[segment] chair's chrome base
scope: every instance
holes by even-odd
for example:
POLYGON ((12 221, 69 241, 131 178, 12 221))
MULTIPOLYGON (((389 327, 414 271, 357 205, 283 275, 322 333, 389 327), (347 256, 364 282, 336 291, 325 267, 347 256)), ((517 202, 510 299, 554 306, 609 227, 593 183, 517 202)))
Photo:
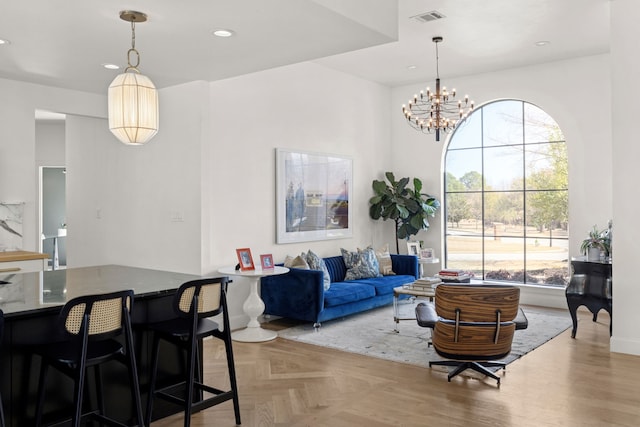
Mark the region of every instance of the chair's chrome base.
POLYGON ((451 366, 455 368, 448 373, 448 381, 450 382, 452 378, 466 370, 469 369, 473 370, 479 373, 490 377, 496 380, 499 387, 500 383, 500 377, 487 368, 490 367, 498 367, 506 370, 506 363, 495 361, 484 361, 480 362, 472 361, 461 361, 448 360, 444 361, 429 361, 429 367, 434 365, 441 366, 451 366))

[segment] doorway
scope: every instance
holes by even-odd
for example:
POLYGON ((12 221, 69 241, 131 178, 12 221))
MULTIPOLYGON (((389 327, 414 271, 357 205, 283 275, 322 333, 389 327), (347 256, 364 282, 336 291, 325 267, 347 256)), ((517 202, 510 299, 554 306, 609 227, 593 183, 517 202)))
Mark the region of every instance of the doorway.
POLYGON ((40 178, 41 234, 42 240, 41 247, 41 252, 49 254, 50 258, 49 262, 50 269, 54 270, 67 267, 66 240, 66 168, 55 166, 42 166, 40 169, 40 178))

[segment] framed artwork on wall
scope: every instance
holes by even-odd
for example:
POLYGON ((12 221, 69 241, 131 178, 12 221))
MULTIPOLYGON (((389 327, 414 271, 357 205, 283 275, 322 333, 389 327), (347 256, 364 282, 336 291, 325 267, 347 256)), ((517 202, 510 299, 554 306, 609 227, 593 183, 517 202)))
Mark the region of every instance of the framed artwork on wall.
POLYGON ((250 249, 248 248, 240 248, 235 250, 236 252, 240 268, 241 271, 254 270, 255 268, 250 249))
POLYGON ((352 198, 352 159, 344 156, 308 152, 278 148, 276 152, 276 202, 277 244, 352 237, 352 218, 352 198))

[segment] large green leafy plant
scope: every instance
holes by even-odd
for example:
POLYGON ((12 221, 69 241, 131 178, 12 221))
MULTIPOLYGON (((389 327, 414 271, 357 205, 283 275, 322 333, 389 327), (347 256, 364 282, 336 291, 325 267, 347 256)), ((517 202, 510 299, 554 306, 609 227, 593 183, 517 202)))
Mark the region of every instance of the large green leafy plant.
POLYGON ((428 217, 434 217, 441 204, 435 197, 422 192, 422 181, 417 178, 413 178, 413 188, 408 187, 410 179, 406 177, 396 181, 393 172, 385 172, 386 181, 374 180, 372 186, 375 194, 370 200, 370 217, 375 220, 381 219, 386 220, 391 220, 395 221, 396 243, 396 252, 399 253, 398 239, 407 239, 421 231, 430 228, 428 217))

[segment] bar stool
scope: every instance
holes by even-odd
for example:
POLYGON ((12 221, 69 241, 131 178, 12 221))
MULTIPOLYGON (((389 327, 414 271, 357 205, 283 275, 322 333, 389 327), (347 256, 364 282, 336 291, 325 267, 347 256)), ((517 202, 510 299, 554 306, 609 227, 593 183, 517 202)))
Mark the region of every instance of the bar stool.
POLYGON ((228 281, 227 276, 189 281, 181 285, 173 299, 173 307, 175 318, 160 322, 144 325, 153 332, 152 363, 145 422, 149 426, 151 421, 154 396, 180 405, 185 409, 184 426, 189 427, 192 412, 196 412, 229 400, 233 400, 236 424, 241 424, 230 328, 227 308, 226 293, 228 281), (203 338, 211 336, 220 339, 225 343, 226 353, 231 390, 225 391, 203 384, 199 351, 203 338), (171 343, 186 352, 187 369, 185 381, 156 389, 159 350, 161 340, 171 343), (218 323, 208 318, 222 313, 223 331, 218 323), (214 395, 203 399, 203 390, 214 395), (184 395, 178 395, 177 390, 184 388, 184 395))
POLYGON ((74 380, 74 409, 71 419, 72 426, 79 426, 83 418, 90 417, 111 425, 125 426, 125 424, 106 416, 101 379, 100 365, 111 360, 120 361, 128 367, 131 390, 138 424, 142 424, 143 420, 130 317, 130 313, 134 296, 133 291, 128 290, 98 295, 81 296, 67 302, 60 313, 56 331, 61 334, 61 340, 40 346, 34 351, 42 357, 35 421, 36 426, 40 426, 45 402, 46 379, 49 366, 54 367, 74 380), (98 400, 98 409, 82 414, 86 375, 88 367, 94 367, 96 378, 96 393, 98 400), (124 336, 124 345, 115 338, 124 336))

